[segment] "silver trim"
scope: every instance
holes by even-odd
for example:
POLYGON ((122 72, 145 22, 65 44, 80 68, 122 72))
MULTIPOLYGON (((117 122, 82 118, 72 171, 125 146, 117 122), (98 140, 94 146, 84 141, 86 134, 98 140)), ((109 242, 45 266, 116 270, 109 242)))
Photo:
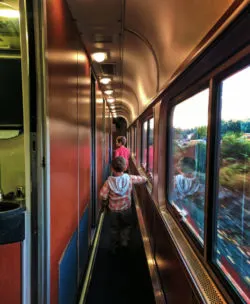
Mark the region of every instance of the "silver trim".
POLYGON ((223 296, 202 264, 197 256, 188 242, 180 229, 170 214, 167 210, 161 210, 160 214, 164 222, 170 236, 187 271, 189 276, 195 287, 203 303, 210 303, 223 304, 227 303, 223 296))
POLYGON ((22 303, 29 304, 31 303, 31 166, 30 143, 30 115, 29 111, 30 107, 29 82, 29 65, 28 42, 28 36, 27 13, 26 0, 20 0, 19 4, 20 16, 20 35, 21 57, 22 86, 23 105, 24 125, 24 140, 25 162, 25 182, 26 196, 25 201, 26 201, 25 224, 25 239, 22 244, 22 261, 21 265, 22 271, 22 278, 21 282, 22 288, 22 303))
POLYGON ((97 252, 98 247, 102 229, 104 219, 106 211, 105 209, 103 212, 101 212, 97 228, 96 233, 94 239, 93 246, 91 250, 90 257, 88 262, 88 266, 86 272, 85 279, 83 285, 81 294, 79 302, 79 304, 83 304, 87 302, 86 301, 89 285, 92 277, 92 274, 94 266, 95 259, 97 252))
POLYGON ((38 106, 37 113, 37 164, 38 198, 38 279, 38 304, 50 304, 50 146, 49 125, 49 121, 47 113, 47 82, 48 76, 47 69, 47 65, 45 53, 47 48, 46 44, 47 40, 46 15, 45 3, 42 1, 34 0, 34 7, 35 39, 36 63, 37 93, 37 102, 38 106))
POLYGON ((0 58, 9 59, 21 59, 21 55, 13 54, 0 54, 0 58))

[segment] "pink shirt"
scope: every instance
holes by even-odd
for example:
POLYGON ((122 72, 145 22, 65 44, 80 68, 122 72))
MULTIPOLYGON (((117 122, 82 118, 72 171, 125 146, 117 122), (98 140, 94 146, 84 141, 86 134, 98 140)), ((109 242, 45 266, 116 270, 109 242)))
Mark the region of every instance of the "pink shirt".
POLYGON ((115 150, 114 158, 115 156, 115 158, 119 156, 121 156, 125 158, 127 166, 128 168, 128 161, 130 157, 130 150, 124 146, 120 146, 119 148, 115 150))

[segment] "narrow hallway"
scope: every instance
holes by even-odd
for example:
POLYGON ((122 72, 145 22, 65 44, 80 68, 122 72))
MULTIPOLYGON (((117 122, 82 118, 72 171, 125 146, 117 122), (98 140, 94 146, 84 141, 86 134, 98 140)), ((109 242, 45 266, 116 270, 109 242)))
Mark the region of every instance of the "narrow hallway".
POLYGON ((109 213, 106 214, 94 268, 92 278, 86 303, 91 304, 120 303, 118 304, 146 303, 150 304, 155 302, 149 273, 145 254, 136 216, 134 206, 133 208, 133 229, 131 241, 128 248, 119 251, 116 255, 112 255, 109 251, 110 238, 109 234, 110 228, 109 213))

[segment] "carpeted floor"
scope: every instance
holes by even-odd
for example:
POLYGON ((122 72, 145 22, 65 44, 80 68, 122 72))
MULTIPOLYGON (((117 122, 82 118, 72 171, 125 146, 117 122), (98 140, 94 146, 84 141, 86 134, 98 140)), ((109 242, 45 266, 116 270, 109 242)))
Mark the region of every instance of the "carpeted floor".
POLYGON ((114 256, 109 252, 110 241, 109 232, 110 223, 109 220, 109 214, 106 214, 95 264, 86 304, 132 304, 136 303, 151 304, 155 303, 152 287, 144 250, 134 208, 133 210, 134 227, 130 244, 126 250, 120 251, 114 256))

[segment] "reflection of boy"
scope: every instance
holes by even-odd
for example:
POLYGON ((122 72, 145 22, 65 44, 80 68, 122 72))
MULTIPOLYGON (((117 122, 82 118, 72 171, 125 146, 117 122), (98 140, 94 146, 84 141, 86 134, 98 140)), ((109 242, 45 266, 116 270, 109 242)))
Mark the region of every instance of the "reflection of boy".
POLYGON ((203 230, 203 221, 204 223, 203 214, 203 210, 200 205, 203 199, 200 195, 201 189, 201 185, 199 180, 196 175, 196 171, 195 170, 196 164, 194 159, 189 157, 183 157, 178 164, 178 170, 179 174, 175 176, 174 181, 175 191, 174 189, 175 196, 174 200, 176 204, 183 216, 189 214, 201 230, 203 230))
POLYGON ((189 157, 184 157, 179 161, 177 171, 178 169, 179 174, 175 176, 175 187, 177 188, 180 198, 184 198, 184 197, 193 195, 194 194, 198 191, 200 185, 196 176, 195 171, 195 160, 189 157))

